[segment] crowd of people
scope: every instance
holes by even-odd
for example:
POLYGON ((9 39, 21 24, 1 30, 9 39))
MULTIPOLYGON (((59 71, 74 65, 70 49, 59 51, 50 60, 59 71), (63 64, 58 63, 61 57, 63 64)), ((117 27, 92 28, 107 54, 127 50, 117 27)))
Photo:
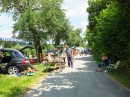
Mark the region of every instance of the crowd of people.
POLYGON ((77 47, 74 48, 70 47, 67 45, 68 46, 63 46, 61 47, 63 48, 59 49, 59 53, 61 53, 58 55, 64 56, 66 56, 62 58, 65 64, 69 65, 67 66, 73 68, 74 57, 78 55, 81 56, 89 54, 91 54, 91 50, 87 48, 75 48, 77 47), (66 61, 67 61, 67 62, 66 63, 66 61))

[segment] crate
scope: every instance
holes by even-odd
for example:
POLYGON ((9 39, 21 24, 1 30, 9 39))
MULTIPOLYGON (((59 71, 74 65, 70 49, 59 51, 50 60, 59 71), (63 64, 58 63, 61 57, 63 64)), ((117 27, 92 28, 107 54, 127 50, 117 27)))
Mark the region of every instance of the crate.
POLYGON ((27 72, 27 74, 25 75, 32 76, 34 75, 34 72, 27 72))

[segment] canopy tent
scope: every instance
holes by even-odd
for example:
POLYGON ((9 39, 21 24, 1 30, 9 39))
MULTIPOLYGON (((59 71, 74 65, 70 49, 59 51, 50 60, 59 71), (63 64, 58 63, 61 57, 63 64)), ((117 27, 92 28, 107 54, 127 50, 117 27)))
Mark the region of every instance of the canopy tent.
POLYGON ((77 47, 78 46, 72 46, 71 48, 73 49, 77 47))

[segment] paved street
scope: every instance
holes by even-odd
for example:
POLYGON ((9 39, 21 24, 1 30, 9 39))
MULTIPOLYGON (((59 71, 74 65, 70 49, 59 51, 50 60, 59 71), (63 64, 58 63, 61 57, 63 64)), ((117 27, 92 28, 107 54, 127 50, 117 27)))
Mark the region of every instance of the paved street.
POLYGON ((107 73, 101 72, 96 72, 95 70, 97 67, 91 55, 86 55, 88 56, 76 56, 74 62, 74 68, 70 68, 68 67, 64 69, 61 73, 57 73, 49 74, 49 76, 48 76, 39 83, 37 83, 37 86, 33 88, 29 91, 26 93, 24 97, 130 97, 130 91, 119 84, 115 81, 110 78, 107 73))

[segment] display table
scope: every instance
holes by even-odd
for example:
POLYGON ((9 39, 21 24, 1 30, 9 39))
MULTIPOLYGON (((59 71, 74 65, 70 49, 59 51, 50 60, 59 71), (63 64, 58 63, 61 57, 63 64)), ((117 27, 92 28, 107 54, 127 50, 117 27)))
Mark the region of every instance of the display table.
POLYGON ((62 72, 64 61, 63 63, 63 58, 65 58, 65 56, 62 56, 58 57, 54 59, 53 58, 53 62, 52 60, 50 61, 43 61, 42 63, 45 68, 46 68, 46 73, 50 67, 51 69, 51 66, 55 68, 57 65, 59 68, 59 72, 62 72))

